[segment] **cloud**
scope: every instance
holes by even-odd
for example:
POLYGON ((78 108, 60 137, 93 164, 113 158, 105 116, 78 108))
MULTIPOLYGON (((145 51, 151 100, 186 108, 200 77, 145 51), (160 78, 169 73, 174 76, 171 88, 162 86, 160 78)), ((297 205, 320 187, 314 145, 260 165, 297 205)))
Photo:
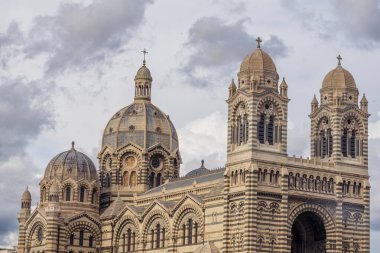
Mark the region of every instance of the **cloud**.
POLYGON ((29 42, 25 49, 25 53, 30 57, 41 54, 45 54, 48 56, 47 67, 47 73, 51 74, 58 73, 67 69, 85 69, 95 64, 106 60, 111 55, 120 53, 121 49, 134 34, 143 20, 145 9, 148 3, 153 2, 150 0, 143 1, 123 0, 109 0, 107 1, 95 0, 92 3, 86 6, 82 4, 74 3, 68 3, 62 4, 55 15, 47 16, 39 16, 35 18, 33 26, 28 35, 29 42))
POLYGON ((227 131, 226 115, 223 115, 221 112, 217 111, 208 115, 208 116, 196 119, 190 122, 182 128, 178 130, 180 144, 181 146, 181 153, 184 163, 181 167, 181 174, 185 174, 192 170, 200 167, 201 160, 205 159, 205 166, 209 169, 225 166, 224 165, 226 161, 227 131))
POLYGON ((380 21, 380 0, 367 0, 363 1, 349 0, 335 0, 333 2, 335 7, 334 11, 338 18, 337 26, 338 30, 343 31, 346 37, 350 38, 357 46, 362 46, 370 48, 379 43, 380 41, 380 31, 379 27, 380 21))
MULTIPOLYGON (((185 50, 189 55, 188 59, 183 68, 183 72, 189 75, 193 80, 193 84, 200 86, 205 85, 205 77, 209 74, 208 70, 213 73, 218 70, 222 74, 227 73, 231 73, 238 63, 243 60, 244 56, 254 50, 256 43, 256 38, 247 33, 244 26, 248 19, 243 19, 233 23, 226 23, 218 17, 202 17, 195 22, 190 28, 188 36, 188 40, 185 45, 185 50)), ((288 49, 279 37, 271 35, 269 39, 263 43, 263 47, 274 58, 285 56, 288 49)))
POLYGON ((318 33, 322 39, 332 39, 336 40, 337 37, 342 37, 346 43, 362 48, 370 49, 379 44, 380 40, 380 31, 377 26, 380 22, 380 0, 367 0, 363 1, 349 0, 338 0, 322 1, 311 5, 299 0, 283 0, 282 5, 292 13, 294 18, 303 24, 307 30, 312 30, 318 33))
POLYGON ((47 99, 45 91, 36 83, 30 83, 29 85, 25 85, 21 79, 11 80, 4 78, 0 78, 0 85, 0 161, 1 161, 13 156, 22 154, 25 148, 30 141, 37 137, 44 127, 52 127, 54 124, 51 111, 46 108, 47 99))
POLYGON ((0 67, 4 68, 7 67, 7 63, 10 58, 18 54, 22 50, 23 40, 23 34, 18 25, 16 22, 11 22, 8 27, 5 33, 0 33, 0 67))

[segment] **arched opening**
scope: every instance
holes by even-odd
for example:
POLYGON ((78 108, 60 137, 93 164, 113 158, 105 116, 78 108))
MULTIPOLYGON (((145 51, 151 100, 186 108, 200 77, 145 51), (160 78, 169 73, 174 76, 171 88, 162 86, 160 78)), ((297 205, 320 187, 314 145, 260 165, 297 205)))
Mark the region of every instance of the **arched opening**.
POLYGON ((324 224, 320 216, 315 213, 310 211, 307 211, 300 214, 295 220, 292 226, 291 237, 292 235, 291 253, 326 253, 326 232, 324 224))

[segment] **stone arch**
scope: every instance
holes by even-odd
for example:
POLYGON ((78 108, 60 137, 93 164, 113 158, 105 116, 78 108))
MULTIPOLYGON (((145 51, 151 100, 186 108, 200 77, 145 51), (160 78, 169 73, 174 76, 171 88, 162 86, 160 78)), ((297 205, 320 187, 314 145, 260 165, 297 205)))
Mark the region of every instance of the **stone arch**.
POLYGON ((233 103, 232 110, 232 117, 235 118, 236 116, 236 112, 238 107, 242 104, 244 105, 245 111, 248 115, 249 113, 249 108, 248 103, 244 98, 240 97, 233 103))
POLYGON ((97 246, 100 246, 101 234, 100 229, 98 225, 92 222, 88 221, 79 220, 71 223, 67 226, 66 240, 68 240, 71 234, 75 232, 77 230, 84 229, 90 231, 94 237, 96 242, 97 246))
POLYGON ((139 242, 140 237, 139 222, 135 217, 129 215, 123 216, 116 224, 114 230, 114 244, 117 245, 118 245, 119 241, 119 238, 126 225, 130 224, 133 226, 134 226, 136 232, 137 232, 136 236, 137 238, 137 242, 139 242))
POLYGON ((176 237, 178 233, 179 227, 183 219, 190 214, 192 214, 196 217, 199 222, 199 227, 200 235, 203 235, 204 229, 203 213, 201 209, 192 204, 186 204, 182 206, 176 211, 176 212, 173 218, 173 237, 176 237))
POLYGON ((306 203, 304 203, 297 206, 293 209, 291 211, 289 215, 288 222, 287 231, 288 229, 288 235, 291 235, 292 228, 293 224, 298 217, 302 214, 306 212, 310 212, 316 215, 320 218, 323 223, 326 234, 326 242, 330 242, 332 241, 334 237, 335 227, 335 222, 332 216, 325 208, 318 204, 306 203))
POLYGON ((277 111, 277 116, 278 116, 280 120, 284 120, 284 112, 282 107, 278 101, 277 99, 276 99, 272 96, 265 96, 258 102, 257 109, 257 116, 260 116, 260 111, 263 105, 268 102, 272 103, 275 107, 277 111))
POLYGON ((347 119, 352 118, 354 118, 358 123, 359 129, 358 129, 360 134, 363 135, 365 134, 365 128, 364 124, 362 120, 357 113, 353 111, 349 111, 342 116, 340 124, 340 129, 343 129, 345 123, 347 119))
POLYGON ((42 227, 46 234, 46 229, 47 225, 45 220, 44 220, 40 217, 36 217, 31 224, 29 224, 28 228, 26 231, 26 246, 27 248, 31 246, 31 242, 33 238, 32 237, 37 228, 42 227))
POLYGON ((141 240, 145 245, 147 242, 147 237, 149 230, 150 227, 154 221, 161 218, 164 222, 167 229, 168 235, 167 239, 168 238, 171 238, 171 232, 169 219, 167 216, 167 214, 160 210, 154 210, 150 212, 149 213, 144 219, 143 225, 142 228, 142 236, 141 240))

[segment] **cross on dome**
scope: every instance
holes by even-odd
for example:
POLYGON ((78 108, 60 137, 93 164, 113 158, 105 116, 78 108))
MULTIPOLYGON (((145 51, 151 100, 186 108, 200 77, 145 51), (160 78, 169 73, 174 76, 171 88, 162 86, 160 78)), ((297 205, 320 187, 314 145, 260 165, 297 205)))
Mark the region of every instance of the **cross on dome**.
POLYGON ((341 66, 341 62, 343 58, 342 58, 340 54, 337 56, 338 62, 338 66, 341 66))
POLYGON ((145 57, 147 53, 148 55, 148 50, 147 52, 145 48, 141 51, 144 55, 143 65, 145 66, 146 61, 145 57))
POLYGON ((73 140, 71 143, 72 149, 76 149, 73 147, 75 146, 75 142, 73 140))
POLYGON ((257 37, 256 41, 257 43, 257 48, 260 48, 260 45, 262 41, 260 37, 257 37))

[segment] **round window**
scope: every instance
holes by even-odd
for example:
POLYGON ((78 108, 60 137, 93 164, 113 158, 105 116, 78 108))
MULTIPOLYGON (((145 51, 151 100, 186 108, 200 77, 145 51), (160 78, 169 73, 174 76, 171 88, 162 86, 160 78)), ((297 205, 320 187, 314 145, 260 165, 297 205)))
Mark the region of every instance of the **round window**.
POLYGON ((134 168, 136 164, 136 158, 133 156, 127 156, 125 159, 125 164, 127 168, 134 168))
POLYGON ((160 155, 154 155, 151 159, 151 167, 154 169, 160 169, 162 167, 163 161, 163 157, 160 155))

